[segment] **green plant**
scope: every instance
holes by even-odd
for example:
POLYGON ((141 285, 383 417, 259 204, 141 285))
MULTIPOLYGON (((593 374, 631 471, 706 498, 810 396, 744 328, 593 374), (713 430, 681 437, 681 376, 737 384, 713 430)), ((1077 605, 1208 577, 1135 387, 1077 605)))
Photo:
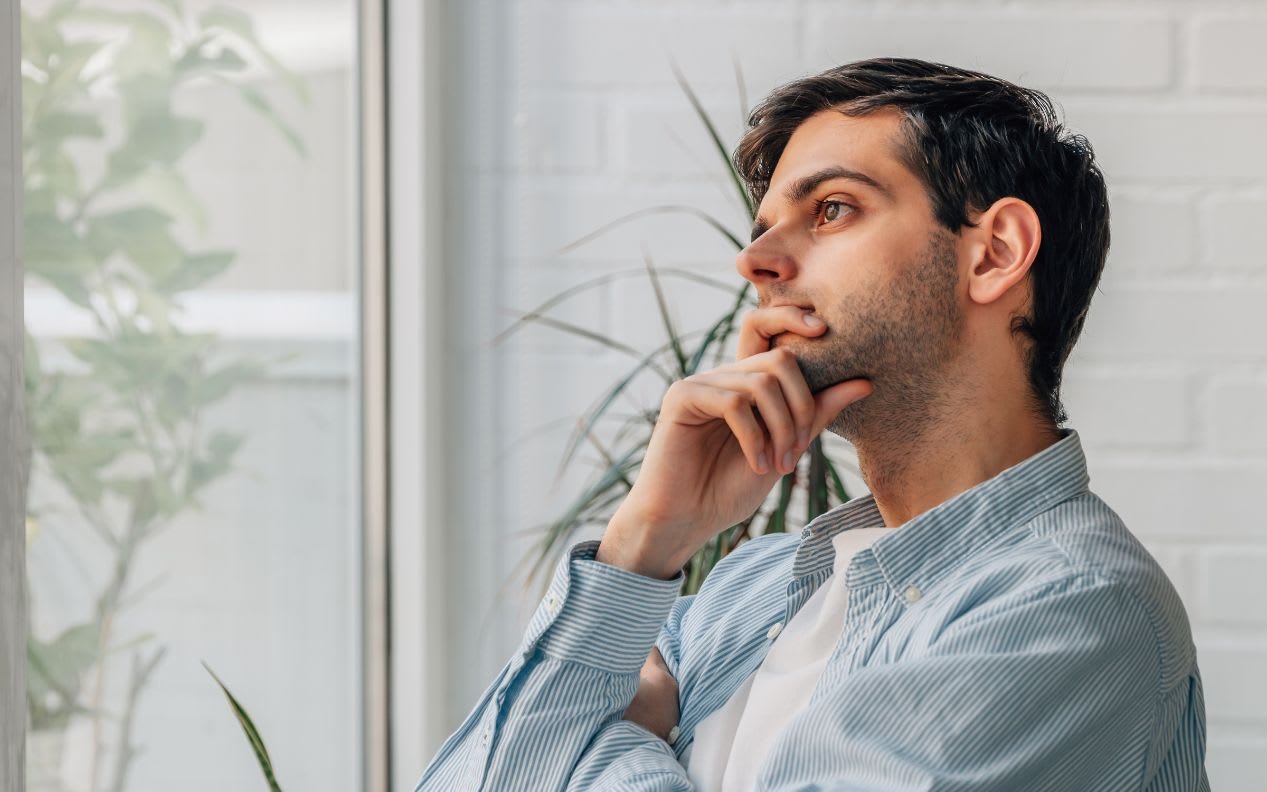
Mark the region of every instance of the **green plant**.
POLYGON ((262 772, 272 792, 281 792, 281 788, 276 780, 271 758, 261 736, 248 713, 209 666, 204 662, 204 667, 224 693, 256 757, 262 772))
MULTIPOLYGON (((231 471, 244 437, 228 431, 205 431, 205 411, 269 370, 267 363, 223 357, 215 333, 188 333, 179 328, 180 297, 226 270, 236 257, 232 250, 192 250, 177 238, 181 221, 205 231, 206 213, 180 172, 180 160, 203 137, 204 121, 176 112, 172 100, 180 87, 196 79, 219 81, 237 89, 246 105, 273 122, 301 156, 304 144, 257 89, 230 77, 248 66, 245 54, 269 66, 306 102, 304 85, 261 48, 246 14, 227 7, 211 7, 188 21, 177 0, 149 0, 150 9, 123 11, 61 0, 40 15, 22 14, 23 136, 25 264, 31 278, 49 285, 91 318, 98 337, 63 341, 58 352, 70 354, 71 371, 44 365, 44 353, 54 342, 26 336, 26 382, 33 468, 74 510, 67 516, 89 528, 96 547, 63 535, 61 545, 73 553, 109 554, 109 572, 88 615, 52 638, 28 635, 28 708, 31 732, 64 730, 75 715, 92 722, 91 784, 96 791, 103 773, 104 724, 111 719, 118 730, 108 789, 122 792, 136 751, 130 737, 137 701, 165 652, 148 633, 119 639, 118 616, 154 584, 134 585, 135 560, 145 544, 187 510, 202 508, 200 497, 208 486, 231 471), (119 653, 131 654, 122 712, 111 712, 105 702, 107 667, 119 653), (118 119, 109 118, 96 93, 117 95, 118 119)), ((59 506, 28 501, 28 542, 37 542, 59 506)))
MULTIPOLYGON (((594 446, 606 465, 556 520, 531 530, 545 529, 527 580, 532 580, 578 528, 594 522, 604 526, 632 487, 631 475, 637 470, 659 413, 658 406, 624 418, 609 449, 593 433, 598 422, 607 418, 614 401, 642 374, 650 369, 663 380, 665 387, 698 371, 708 353, 713 352, 713 366, 720 365, 727 341, 744 306, 755 307, 747 281, 740 287, 679 268, 656 268, 647 257, 644 268, 654 290, 668 342, 647 353, 587 329, 544 315, 551 307, 578 292, 618 279, 643 274, 641 269, 615 273, 590 280, 563 291, 528 312, 492 340, 495 346, 530 320, 581 336, 638 360, 628 374, 612 384, 578 420, 578 426, 570 438, 555 477, 557 483, 584 439, 594 446), (679 334, 671 321, 660 275, 690 279, 734 294, 733 307, 710 324, 694 347, 687 341, 701 332, 679 334)), ((760 534, 787 531, 790 502, 798 484, 806 487, 806 523, 850 497, 834 462, 827 456, 820 437, 811 441, 808 470, 803 478, 797 469, 781 478, 774 506, 722 531, 689 560, 681 594, 694 594, 715 565, 744 541, 760 534)), ((656 206, 623 216, 558 250, 561 255, 624 223, 655 213, 681 213, 699 219, 723 236, 738 252, 746 245, 721 221, 700 210, 684 205, 656 206)), ((756 210, 711 118, 675 63, 672 70, 691 105, 703 123, 745 207, 749 224, 754 221, 756 210)), ((735 63, 743 118, 748 114, 739 64, 735 63)))

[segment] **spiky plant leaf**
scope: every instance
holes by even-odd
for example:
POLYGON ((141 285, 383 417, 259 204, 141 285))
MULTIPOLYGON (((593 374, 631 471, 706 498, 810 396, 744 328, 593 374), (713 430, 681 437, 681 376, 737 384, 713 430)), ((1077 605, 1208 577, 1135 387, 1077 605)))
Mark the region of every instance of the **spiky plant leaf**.
POLYGON ((202 664, 223 692, 249 743, 260 765, 261 769, 272 792, 281 792, 281 788, 276 779, 271 759, 261 736, 245 709, 232 694, 227 687, 204 660, 202 664))

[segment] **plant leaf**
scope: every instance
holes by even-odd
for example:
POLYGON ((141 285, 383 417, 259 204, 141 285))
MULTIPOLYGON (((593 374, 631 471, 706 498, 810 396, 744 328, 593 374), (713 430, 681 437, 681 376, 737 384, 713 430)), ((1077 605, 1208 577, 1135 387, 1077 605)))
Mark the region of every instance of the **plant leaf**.
POLYGON ((254 23, 250 16, 239 9, 223 5, 207 8, 198 18, 199 25, 204 29, 220 29, 238 37, 252 49, 254 53, 264 61, 276 75, 282 78, 306 106, 310 105, 311 101, 305 82, 287 68, 262 46, 254 28, 254 23))
POLYGON ((734 169, 729 153, 718 132, 715 125, 691 87, 682 74, 675 58, 670 57, 671 66, 676 78, 696 112, 704 123, 717 151, 727 165, 730 176, 741 196, 750 218, 755 217, 756 210, 742 180, 734 169))
POLYGON ((274 124, 300 156, 306 158, 308 154, 306 146, 300 136, 275 110, 265 96, 253 88, 239 84, 238 89, 244 101, 260 115, 274 124))
POLYGON ((834 465, 830 459, 825 458, 825 463, 828 474, 832 482, 836 496, 842 504, 852 499, 848 494, 841 478, 834 465))
MULTIPOLYGON (((636 276, 640 277, 646 273, 645 267, 619 271, 584 281, 557 294, 536 307, 496 335, 490 342, 490 346, 497 346, 515 331, 563 300, 575 293, 622 278, 636 276)), ((732 284, 685 269, 670 267, 660 267, 659 274, 685 278, 729 292, 734 288, 732 284)))
POLYGON ((733 327, 734 320, 740 309, 747 299, 747 293, 752 284, 747 283, 738 291, 735 304, 731 311, 720 318, 708 332, 704 340, 694 353, 687 369, 690 375, 697 371, 702 358, 709 346, 714 340, 718 340, 719 350, 724 347, 725 341, 733 327))
POLYGON ((669 213, 683 213, 700 218, 724 236, 737 250, 741 250, 746 246, 719 221, 707 213, 694 207, 675 205, 660 205, 625 214, 555 251, 555 255, 562 255, 603 234, 617 226, 647 215, 669 213))
MULTIPOLYGON (((651 360, 665 351, 670 345, 666 344, 644 357, 634 369, 617 383, 610 391, 598 400, 597 406, 587 412, 577 431, 571 436, 566 452, 555 477, 556 485, 563 472, 579 445, 580 440, 592 427, 619 394, 623 392, 642 371, 647 368, 651 360)), ((694 332, 682 337, 695 335, 694 332)), ((671 378, 666 381, 672 383, 671 378)))
POLYGON ((186 255, 183 263, 155 280, 154 288, 167 295, 196 288, 227 270, 234 260, 236 253, 225 250, 186 255))
POLYGON ((644 246, 644 258, 647 269, 657 301, 658 308, 678 364, 678 378, 683 378, 687 376, 686 370, 687 362, 678 336, 673 324, 665 297, 649 255, 644 246))
POLYGON ((551 523, 540 545, 541 549, 530 573, 530 577, 535 577, 548 559, 559 540, 575 527, 582 512, 590 508, 593 500, 624 479, 627 471, 635 468, 641 461, 641 457, 634 459, 634 455, 643 450, 639 447, 627 450, 616 463, 608 468, 597 481, 589 485, 572 503, 563 516, 551 523))
MULTIPOLYGON (((545 316, 535 316, 532 320, 549 325, 594 341, 615 350, 637 357, 643 355, 640 351, 588 329, 560 320, 545 316)), ((668 372, 656 367, 658 371, 665 380, 671 382, 673 378, 668 372)))
POLYGON ((276 780, 272 763, 264 743, 257 729, 246 711, 206 662, 202 660, 202 665, 212 677, 225 695, 260 765, 261 769, 272 792, 281 792, 281 788, 276 780))
POLYGON ((104 136, 104 131, 97 117, 88 113, 56 111, 37 117, 34 135, 42 145, 50 145, 67 138, 81 138, 98 139, 104 136))

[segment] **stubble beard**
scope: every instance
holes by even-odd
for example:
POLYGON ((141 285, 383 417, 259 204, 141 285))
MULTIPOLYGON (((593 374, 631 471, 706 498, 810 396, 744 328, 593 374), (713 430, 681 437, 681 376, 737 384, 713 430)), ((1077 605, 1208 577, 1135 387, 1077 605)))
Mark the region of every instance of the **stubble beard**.
POLYGON ((851 296, 838 305, 835 320, 826 335, 799 345, 798 363, 812 394, 850 378, 864 377, 872 381, 873 394, 844 408, 826 428, 855 445, 861 456, 869 450, 877 450, 895 467, 916 452, 919 439, 949 410, 947 382, 954 376, 956 359, 961 350, 965 321, 955 293, 958 280, 957 259, 953 236, 940 227, 931 234, 926 248, 894 275, 886 287, 851 296))

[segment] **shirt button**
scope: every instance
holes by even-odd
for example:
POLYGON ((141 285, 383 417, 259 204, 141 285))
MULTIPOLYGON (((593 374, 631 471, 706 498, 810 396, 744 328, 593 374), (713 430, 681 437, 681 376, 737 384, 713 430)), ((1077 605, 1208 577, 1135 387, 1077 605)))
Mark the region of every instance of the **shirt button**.
POLYGON ((559 601, 555 594, 550 594, 547 599, 547 608, 552 613, 557 613, 559 609, 559 601))
POLYGON ((678 725, 674 725, 671 729, 669 733, 667 742, 672 745, 676 742, 680 733, 680 728, 678 725))
POLYGON ((782 623, 777 623, 770 627, 767 633, 767 639, 774 640, 779 635, 783 627, 782 623))
POLYGON ((904 598, 908 603, 912 603, 920 599, 922 594, 919 588, 913 585, 907 587, 903 594, 904 598))

